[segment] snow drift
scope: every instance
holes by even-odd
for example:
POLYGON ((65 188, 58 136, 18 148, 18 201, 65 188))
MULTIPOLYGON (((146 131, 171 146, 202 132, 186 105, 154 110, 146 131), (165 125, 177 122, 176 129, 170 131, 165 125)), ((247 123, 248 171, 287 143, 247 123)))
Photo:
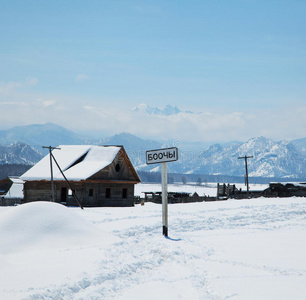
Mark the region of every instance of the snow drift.
MULTIPOLYGON (((98 238, 95 227, 87 220, 61 204, 49 202, 33 202, 18 206, 13 209, 8 209, 0 215, 0 230, 1 234, 0 239, 0 253, 4 253, 22 252, 29 248, 41 247, 48 248, 59 248, 74 245, 79 245, 87 242, 91 239, 98 238)), ((109 237, 109 234, 103 233, 109 237)), ((100 231, 100 238, 102 233, 100 231)))

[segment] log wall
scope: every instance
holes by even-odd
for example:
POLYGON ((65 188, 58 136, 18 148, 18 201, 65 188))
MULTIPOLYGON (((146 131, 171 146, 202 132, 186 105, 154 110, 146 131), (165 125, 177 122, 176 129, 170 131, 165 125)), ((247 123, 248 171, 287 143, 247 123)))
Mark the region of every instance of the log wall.
MULTIPOLYGON (((73 181, 69 183, 73 189, 75 194, 82 205, 86 207, 97 206, 133 206, 134 192, 134 183, 128 182, 117 183, 115 182, 84 181, 76 182, 73 181), (107 196, 107 188, 111 192, 107 196)), ((29 181, 25 183, 24 190, 24 202, 41 201, 52 201, 52 197, 51 182, 47 181, 29 181)), ((78 205, 65 181, 54 181, 54 194, 55 202, 63 203, 69 206, 76 206, 78 205)))

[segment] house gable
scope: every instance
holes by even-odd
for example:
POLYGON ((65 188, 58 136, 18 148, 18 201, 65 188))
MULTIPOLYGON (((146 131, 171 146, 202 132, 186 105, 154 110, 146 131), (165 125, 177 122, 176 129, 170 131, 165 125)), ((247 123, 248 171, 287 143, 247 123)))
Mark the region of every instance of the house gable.
POLYGON ((111 164, 106 167, 95 174, 89 178, 87 179, 92 180, 106 180, 123 181, 127 181, 132 183, 136 183, 140 182, 140 180, 126 153, 123 147, 121 147, 121 148, 117 155, 111 164))

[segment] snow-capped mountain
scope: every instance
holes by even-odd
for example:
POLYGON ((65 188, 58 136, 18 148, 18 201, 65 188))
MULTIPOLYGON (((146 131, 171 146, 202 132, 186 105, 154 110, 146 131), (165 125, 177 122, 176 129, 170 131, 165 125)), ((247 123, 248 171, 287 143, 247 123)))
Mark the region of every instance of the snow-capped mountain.
POLYGON ((93 140, 83 139, 78 135, 64 128, 57 125, 48 123, 47 124, 19 127, 6 131, 0 131, 0 141, 6 141, 0 148, 0 164, 33 164, 40 160, 43 155, 40 153, 42 145, 50 146, 48 145, 56 146, 60 144, 83 144, 120 145, 124 146, 134 166, 139 171, 160 172, 160 165, 147 165, 145 159, 145 151, 150 150, 175 146, 179 147, 179 161, 168 164, 168 173, 203 174, 211 175, 216 174, 224 175, 241 176, 245 176, 245 169, 244 160, 238 158, 246 155, 254 157, 248 160, 248 166, 249 176, 254 177, 306 178, 306 157, 303 151, 304 144, 303 139, 291 142, 285 141, 275 142, 264 137, 253 138, 244 143, 240 142, 235 142, 224 144, 216 144, 209 146, 202 144, 183 142, 178 145, 170 142, 166 145, 165 143, 137 137, 129 133, 121 133, 110 137, 93 140), (9 140, 18 137, 20 142, 11 144, 7 147, 9 140))
POLYGON ((306 156, 306 138, 300 138, 302 139, 297 139, 293 141, 292 142, 295 147, 304 155, 306 156))
POLYGON ((237 144, 237 143, 227 146, 222 146, 218 144, 214 145, 203 151, 189 163, 184 165, 184 173, 214 174, 224 174, 238 176, 245 176, 245 160, 237 157, 254 156, 248 160, 248 166, 249 176, 256 177, 284 177, 293 178, 306 176, 306 159, 295 147, 292 143, 286 141, 276 142, 263 137, 251 139, 245 143, 237 144))
POLYGON ((175 106, 167 105, 161 109, 157 107, 152 107, 146 104, 141 104, 131 109, 135 112, 139 112, 146 113, 152 115, 159 115, 168 116, 177 114, 181 112, 182 112, 179 108, 175 106))
POLYGON ((16 164, 33 165, 40 160, 43 156, 42 154, 32 147, 24 143, 18 142, 16 142, 8 146, 0 146, 0 165, 7 164, 16 164))

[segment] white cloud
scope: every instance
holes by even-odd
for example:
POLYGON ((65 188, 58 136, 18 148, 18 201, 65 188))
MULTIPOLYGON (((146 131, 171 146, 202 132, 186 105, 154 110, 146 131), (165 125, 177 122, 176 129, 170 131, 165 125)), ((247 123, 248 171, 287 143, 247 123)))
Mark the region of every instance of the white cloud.
POLYGON ((298 103, 289 108, 285 107, 247 112, 230 112, 210 111, 190 113, 182 112, 171 116, 153 115, 131 111, 131 106, 113 99, 104 100, 104 102, 78 98, 66 98, 53 95, 32 98, 31 95, 26 94, 22 97, 18 97, 14 101, 10 101, 10 97, 2 97, 0 103, 5 111, 0 120, 0 127, 5 128, 27 124, 53 122, 77 132, 92 131, 101 132, 101 136, 108 136, 122 132, 128 132, 147 139, 217 142, 223 142, 235 140, 245 141, 253 137, 264 136, 277 140, 285 139, 289 140, 297 138, 305 137, 306 121, 305 115, 306 107, 303 103, 298 103))
POLYGON ((86 105, 85 107, 84 105, 84 109, 88 111, 94 110, 94 106, 92 106, 86 105))
POLYGON ((284 107, 280 109, 251 111, 251 113, 239 112, 230 112, 226 113, 214 112, 196 113, 192 114, 188 113, 181 113, 169 116, 160 116, 136 115, 131 112, 121 112, 125 115, 126 122, 117 122, 118 133, 120 125, 125 129, 120 131, 127 131, 143 137, 159 139, 176 139, 194 141, 217 141, 247 140, 253 137, 264 136, 277 140, 285 139, 289 140, 305 136, 306 121, 305 114, 306 107, 299 107, 288 110, 284 107), (126 116, 129 115, 129 120, 126 116))
POLYGON ((81 82, 89 79, 91 78, 87 75, 85 74, 78 74, 76 80, 77 82, 81 82))
POLYGON ((3 101, 5 102, 0 102, 0 105, 3 106, 29 106, 29 104, 25 102, 21 102, 7 101, 3 101))
POLYGON ((52 99, 45 100, 41 99, 38 99, 37 102, 42 104, 44 107, 48 107, 49 106, 54 105, 56 104, 56 100, 52 99))
POLYGON ((54 100, 46 100, 48 101, 43 101, 43 104, 46 106, 50 106, 55 104, 57 102, 54 100))
POLYGON ((21 83, 17 82, 11 82, 7 83, 0 83, 0 95, 8 95, 18 88, 21 87, 21 83))
POLYGON ((33 86, 37 85, 38 81, 38 79, 34 77, 32 78, 27 78, 24 83, 24 86, 33 86))
POLYGON ((37 85, 38 81, 38 79, 33 77, 34 78, 27 78, 23 81, 7 82, 0 82, 0 95, 8 96, 9 95, 17 91, 18 89, 25 88, 37 85))

